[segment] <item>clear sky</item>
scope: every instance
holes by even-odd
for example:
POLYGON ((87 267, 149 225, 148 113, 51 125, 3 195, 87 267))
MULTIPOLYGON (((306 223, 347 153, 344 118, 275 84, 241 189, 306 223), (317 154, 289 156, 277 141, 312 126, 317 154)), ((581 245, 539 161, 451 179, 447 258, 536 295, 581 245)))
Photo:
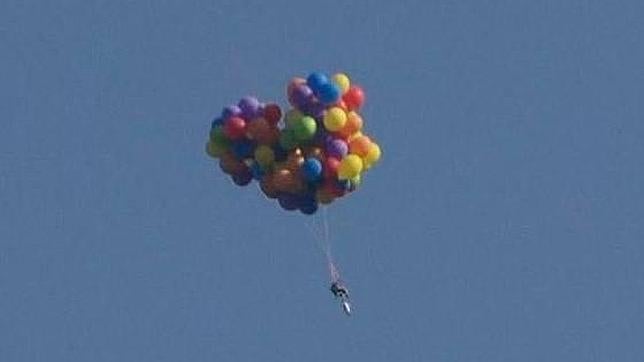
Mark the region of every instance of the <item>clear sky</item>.
POLYGON ((644 87, 643 4, 639 1, 181 1, 48 1, 3 0, 0 9, 0 362, 137 361, 388 361, 644 361, 644 87), (261 197, 256 187, 236 188, 203 152, 211 118, 225 105, 248 93, 284 104, 287 79, 313 70, 346 71, 367 90, 364 120, 384 151, 382 163, 367 177, 361 190, 329 208, 334 251, 353 293, 355 316, 346 319, 328 290, 325 264, 306 226, 313 219, 285 212, 261 197))

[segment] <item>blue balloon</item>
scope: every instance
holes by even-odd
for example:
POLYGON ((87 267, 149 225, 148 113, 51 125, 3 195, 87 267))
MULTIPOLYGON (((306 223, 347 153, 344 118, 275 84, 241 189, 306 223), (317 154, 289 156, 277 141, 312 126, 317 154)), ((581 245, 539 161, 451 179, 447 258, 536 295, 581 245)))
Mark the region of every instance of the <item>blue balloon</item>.
POLYGON ((304 161, 301 167, 302 174, 307 181, 312 182, 318 181, 321 177, 322 173, 322 166, 321 162, 317 159, 313 158, 309 158, 304 161))
POLYGON ((224 120, 223 122, 223 118, 218 116, 219 117, 214 118, 214 119, 211 124, 211 129, 213 129, 217 127, 218 126, 223 126, 224 120))
POLYGON ((258 180, 256 181, 261 181, 264 175, 264 171, 259 164, 260 163, 254 162, 253 163, 250 168, 252 175, 253 179, 258 180))
POLYGON ((282 193, 278 195, 278 202, 281 207, 286 210, 290 211, 294 210, 298 208, 298 201, 296 196, 288 193, 282 193))
POLYGON ((327 104, 331 104, 336 103, 339 99, 341 94, 341 90, 333 83, 328 82, 322 85, 319 91, 318 97, 322 103, 327 104))
POLYGON ((251 142, 246 140, 242 140, 244 141, 235 142, 232 147, 233 154, 239 159, 249 158, 253 156, 255 145, 251 142))
POLYGON ((311 89, 317 95, 322 88, 323 85, 329 83, 329 79, 328 78, 324 73, 318 72, 312 72, 307 78, 307 84, 311 89))
POLYGON ((310 196, 312 195, 308 195, 300 199, 299 211, 300 210, 303 214, 310 215, 314 214, 318 209, 318 204, 315 198, 316 197, 310 196))
POLYGON ((283 148, 279 145, 277 145, 273 147, 274 156, 276 162, 281 162, 285 161, 288 157, 288 151, 283 148))
POLYGON ((237 105, 229 105, 223 109, 222 114, 223 119, 229 119, 229 118, 241 115, 242 111, 237 105))
POLYGON ((252 176, 250 170, 247 169, 242 172, 238 174, 232 175, 232 179, 235 184, 239 186, 245 186, 249 184, 252 180, 252 176))

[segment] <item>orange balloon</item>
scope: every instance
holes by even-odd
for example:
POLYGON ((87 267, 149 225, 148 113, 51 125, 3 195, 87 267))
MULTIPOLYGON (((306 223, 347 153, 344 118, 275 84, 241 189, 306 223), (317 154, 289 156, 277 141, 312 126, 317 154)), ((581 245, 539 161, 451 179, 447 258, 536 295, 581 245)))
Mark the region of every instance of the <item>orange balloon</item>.
POLYGON ((344 138, 348 138, 356 133, 362 129, 363 123, 363 119, 358 113, 354 112, 349 112, 347 116, 347 120, 344 127, 338 133, 344 138))
POLYGON ((266 196, 267 197, 273 199, 277 198, 278 194, 278 191, 274 183, 273 176, 270 174, 266 174, 262 179, 259 184, 261 190, 266 196))
POLYGON ((274 188, 278 191, 284 192, 288 192, 292 190, 294 186, 295 182, 294 177, 291 171, 287 169, 280 169, 275 171, 273 175, 273 184, 274 188))
POLYGON ((335 196, 328 190, 324 188, 320 188, 316 193, 316 198, 319 203, 324 204, 330 204, 335 198, 335 196))
POLYGON ((219 165, 222 171, 230 175, 236 174, 240 173, 245 166, 242 162, 236 159, 234 155, 230 152, 225 152, 227 153, 222 154, 219 160, 219 165))
POLYGON ((271 127, 266 119, 262 117, 255 119, 248 123, 247 128, 247 136, 251 139, 258 141, 260 143, 266 143, 262 140, 266 140, 267 136, 271 129, 271 127))
POLYGON ((349 142, 349 153, 357 155, 361 157, 365 157, 369 151, 372 141, 366 136, 360 136, 353 139, 349 142))

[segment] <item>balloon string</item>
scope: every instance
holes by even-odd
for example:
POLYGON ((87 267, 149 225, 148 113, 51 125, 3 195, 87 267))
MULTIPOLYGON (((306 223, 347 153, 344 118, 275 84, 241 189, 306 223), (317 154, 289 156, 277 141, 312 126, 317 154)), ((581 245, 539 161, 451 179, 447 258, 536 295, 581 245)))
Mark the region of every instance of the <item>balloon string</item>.
POLYGON ((319 225, 316 218, 313 224, 305 223, 305 225, 314 238, 316 243, 316 245, 325 256, 328 269, 332 283, 338 281, 340 277, 339 271, 334 261, 331 250, 330 233, 327 210, 325 207, 322 211, 322 225, 319 225))

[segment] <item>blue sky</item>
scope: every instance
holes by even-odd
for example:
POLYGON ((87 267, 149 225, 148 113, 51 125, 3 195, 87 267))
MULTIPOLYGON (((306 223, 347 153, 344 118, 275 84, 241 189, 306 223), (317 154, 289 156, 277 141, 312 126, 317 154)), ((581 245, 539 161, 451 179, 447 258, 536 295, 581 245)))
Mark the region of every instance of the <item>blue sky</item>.
POLYGON ((643 5, 636 1, 411 1, 407 2, 167 1, 64 1, 55 3, 7 0, 0 9, 0 361, 344 361, 644 361, 644 193, 644 102, 643 5), (363 112, 368 130, 381 144, 385 155, 359 191, 329 209, 334 253, 352 290, 356 315, 346 319, 328 291, 324 262, 307 228, 313 219, 283 211, 261 197, 255 187, 234 187, 203 151, 211 117, 246 93, 285 104, 284 86, 290 78, 314 70, 345 71, 366 89, 368 99, 363 112))

